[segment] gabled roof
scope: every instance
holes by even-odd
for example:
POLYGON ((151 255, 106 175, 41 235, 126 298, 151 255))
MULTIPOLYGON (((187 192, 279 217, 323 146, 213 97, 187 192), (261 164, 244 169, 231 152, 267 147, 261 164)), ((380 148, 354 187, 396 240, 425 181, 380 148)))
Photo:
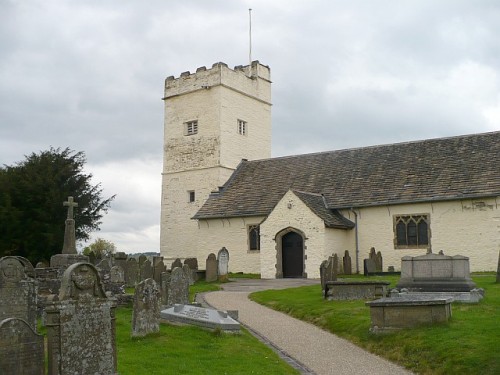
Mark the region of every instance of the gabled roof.
POLYGON ((326 227, 334 228, 338 228, 345 229, 354 228, 355 224, 341 215, 338 211, 334 209, 330 209, 326 206, 326 202, 323 196, 319 194, 316 194, 294 190, 293 189, 293 193, 308 207, 320 218, 324 221, 326 227))
POLYGON ((211 196, 193 218, 197 219, 268 215, 286 192, 290 189, 323 195, 329 209, 337 209, 419 202, 465 199, 500 196, 500 131, 479 134, 376 146, 251 161, 242 161, 219 194, 211 196))

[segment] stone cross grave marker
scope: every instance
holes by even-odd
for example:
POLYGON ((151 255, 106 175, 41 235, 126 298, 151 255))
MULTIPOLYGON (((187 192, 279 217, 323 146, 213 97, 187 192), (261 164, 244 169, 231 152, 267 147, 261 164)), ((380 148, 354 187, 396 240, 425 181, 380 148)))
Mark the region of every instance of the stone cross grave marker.
POLYGON ((63 245, 62 254, 77 254, 76 245, 75 226, 75 222, 73 217, 74 215, 73 208, 78 207, 78 203, 74 202, 73 197, 69 195, 68 200, 69 201, 63 202, 63 205, 68 207, 67 220, 66 218, 65 225, 64 243, 63 245))
POLYGON ((205 277, 207 282, 212 282, 217 281, 218 276, 217 267, 217 261, 216 256, 214 253, 210 253, 207 258, 206 261, 206 273, 205 277))
POLYGON ((132 322, 132 337, 141 337, 153 333, 159 332, 160 306, 161 299, 160 296, 160 290, 156 282, 151 278, 143 281, 137 285, 135 289, 132 322))
MULTIPOLYGON (((19 318, 24 320, 31 326, 34 331, 36 329, 37 293, 36 282, 34 278, 29 277, 25 266, 19 257, 10 256, 0 258, 0 320, 11 318, 19 318)), ((23 258, 28 264, 28 260, 23 258)))
POLYGON ((49 371, 49 375, 78 374, 96 374, 105 375, 116 374, 115 312, 116 302, 105 295, 97 269, 89 263, 77 263, 68 267, 63 274, 58 300, 47 306, 45 324, 47 328, 49 371))
POLYGON ((8 318, 0 321, 0 370, 2 375, 44 375, 45 371, 44 339, 43 335, 37 334, 31 326, 25 320, 16 318, 8 318))
POLYGON ((217 259, 218 263, 218 277, 219 281, 227 281, 228 277, 228 272, 229 254, 228 250, 224 247, 220 250, 219 250, 217 259))

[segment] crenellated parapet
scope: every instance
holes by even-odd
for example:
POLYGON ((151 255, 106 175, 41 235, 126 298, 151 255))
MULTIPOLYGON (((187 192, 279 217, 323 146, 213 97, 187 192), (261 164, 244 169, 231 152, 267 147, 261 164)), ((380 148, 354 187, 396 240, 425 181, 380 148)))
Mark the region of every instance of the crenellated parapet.
POLYGON ((196 72, 192 73, 188 71, 184 72, 178 77, 170 76, 166 78, 165 83, 164 100, 177 96, 201 90, 209 90, 218 86, 223 86, 237 91, 248 96, 255 98, 266 103, 271 104, 270 75, 270 67, 261 64, 257 61, 253 61, 250 65, 239 65, 234 67, 234 69, 229 68, 227 64, 220 62, 214 63, 211 68, 201 67, 197 68, 196 72))

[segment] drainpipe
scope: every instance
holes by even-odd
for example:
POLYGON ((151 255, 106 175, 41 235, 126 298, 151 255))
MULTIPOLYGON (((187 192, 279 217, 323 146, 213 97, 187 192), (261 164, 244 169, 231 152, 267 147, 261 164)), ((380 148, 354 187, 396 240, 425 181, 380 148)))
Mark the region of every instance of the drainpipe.
POLYGON ((354 214, 355 218, 355 245, 356 265, 356 273, 359 274, 359 247, 358 228, 358 215, 354 210, 353 208, 350 208, 350 211, 354 214))

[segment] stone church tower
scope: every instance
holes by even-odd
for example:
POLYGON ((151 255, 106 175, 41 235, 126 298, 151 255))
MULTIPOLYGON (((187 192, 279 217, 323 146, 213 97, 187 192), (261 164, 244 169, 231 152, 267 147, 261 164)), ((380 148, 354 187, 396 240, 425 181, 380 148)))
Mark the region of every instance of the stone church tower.
POLYGON ((225 63, 215 63, 210 70, 203 67, 197 69, 196 73, 184 72, 178 78, 168 77, 165 82, 164 100, 165 104, 163 169, 162 179, 161 223, 160 246, 161 255, 167 259, 197 257, 202 264, 210 251, 215 253, 220 249, 207 249, 204 245, 204 239, 200 238, 197 221, 191 219, 207 199, 211 192, 215 191, 227 181, 242 159, 252 160, 271 157, 271 92, 270 69, 256 61, 249 66, 238 66, 231 70, 225 63))

